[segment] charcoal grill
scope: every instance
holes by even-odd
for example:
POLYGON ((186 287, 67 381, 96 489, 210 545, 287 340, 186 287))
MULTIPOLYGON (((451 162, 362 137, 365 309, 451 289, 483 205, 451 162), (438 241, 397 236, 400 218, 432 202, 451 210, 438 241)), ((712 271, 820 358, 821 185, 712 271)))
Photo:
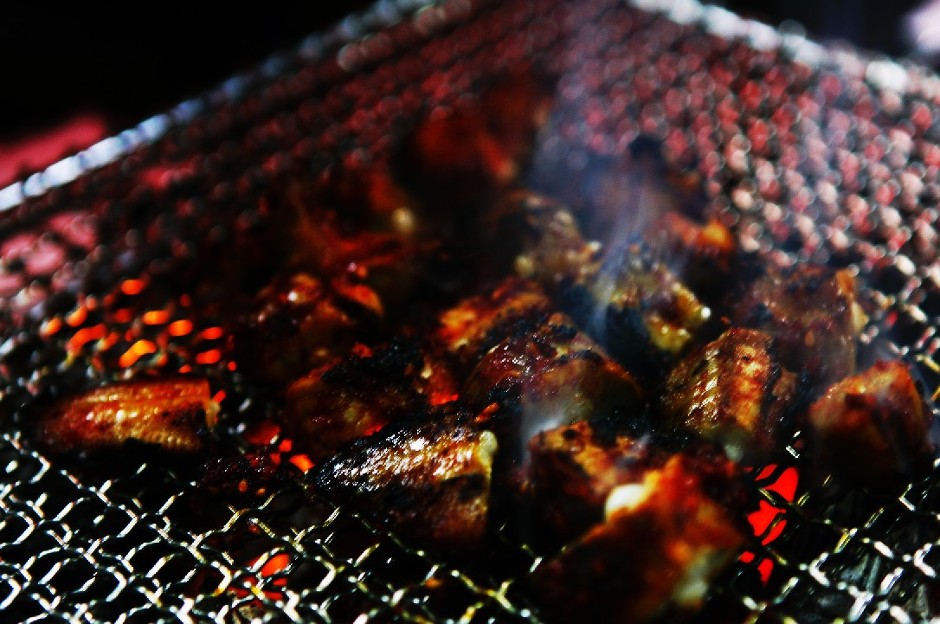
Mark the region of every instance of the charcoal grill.
MULTIPOLYGON (((616 155, 642 133, 659 139, 672 166, 696 169, 703 177, 709 209, 737 227, 742 245, 788 258, 855 267, 878 305, 865 339, 913 363, 931 395, 940 384, 935 354, 940 344, 940 267, 937 256, 937 201, 940 196, 940 79, 924 68, 809 41, 688 0, 586 1, 385 0, 199 99, 189 101, 0 192, 0 406, 4 415, 0 448, 0 610, 9 621, 144 622, 507 621, 540 619, 524 590, 524 577, 541 562, 528 548, 505 537, 497 553, 457 565, 415 549, 339 506, 311 495, 302 478, 283 481, 258 500, 192 500, 197 466, 138 451, 82 460, 46 455, 27 435, 31 415, 44 400, 97 383, 151 371, 196 371, 209 376, 226 415, 216 443, 223 449, 245 449, 252 434, 246 423, 264 411, 264 398, 248 387, 228 357, 225 314, 231 293, 252 279, 228 262, 258 224, 258 202, 271 180, 289 170, 317 172, 334 161, 361 167, 388 154, 402 124, 432 108, 472 100, 488 79, 527 60, 559 76, 558 110, 544 136, 537 166, 579 168, 595 156, 616 155)), ((754 472, 763 500, 753 545, 712 590, 701 621, 926 621, 940 612, 940 472, 908 485, 895 499, 848 487, 831 478, 812 488, 793 480, 801 460, 798 437, 772 465, 754 472)))

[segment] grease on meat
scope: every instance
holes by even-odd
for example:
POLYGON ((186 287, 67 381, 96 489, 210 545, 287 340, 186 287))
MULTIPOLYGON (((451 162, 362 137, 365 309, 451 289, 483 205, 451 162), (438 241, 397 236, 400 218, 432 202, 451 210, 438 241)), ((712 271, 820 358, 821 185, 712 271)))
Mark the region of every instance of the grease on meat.
POLYGON ((493 460, 497 450, 497 440, 492 432, 476 428, 468 416, 454 410, 433 412, 427 419, 400 421, 374 436, 360 440, 316 468, 315 479, 318 490, 328 495, 351 502, 356 508, 378 521, 421 543, 448 550, 461 551, 478 545, 487 528, 493 460))

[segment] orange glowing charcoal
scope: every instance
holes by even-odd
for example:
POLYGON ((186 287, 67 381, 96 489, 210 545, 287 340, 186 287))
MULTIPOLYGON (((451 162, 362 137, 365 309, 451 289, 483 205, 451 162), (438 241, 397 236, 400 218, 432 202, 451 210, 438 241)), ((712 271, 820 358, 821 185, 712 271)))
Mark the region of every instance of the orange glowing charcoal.
POLYGON ((270 421, 262 421, 249 430, 245 435, 246 441, 254 445, 261 446, 273 443, 280 433, 281 429, 279 425, 270 421))
POLYGON ((53 336, 59 332, 63 327, 64 325, 60 317, 55 317, 44 322, 40 330, 40 336, 47 338, 53 336))
POLYGON ((77 327, 83 324, 87 318, 88 314, 88 308, 82 305, 70 313, 66 318, 66 323, 72 327, 77 327))
POLYGON ((168 326, 167 330, 170 336, 177 337, 185 336, 191 333, 193 329, 193 325, 192 322, 186 319, 182 319, 173 322, 168 326))
POLYGON ((196 338, 202 340, 216 340, 220 338, 224 335, 223 329, 219 327, 211 327, 204 330, 197 334, 196 338))
POLYGON ((169 311, 165 310, 153 310, 143 313, 141 321, 146 325, 161 325, 165 323, 169 320, 169 311))
POLYGON ((115 310, 112 314, 112 320, 117 323, 130 323, 134 318, 134 311, 128 307, 123 309, 115 310))
POLYGON ((120 288, 122 293, 132 296, 141 293, 147 285, 146 281, 141 279, 131 279, 123 281, 120 288))
POLYGON ((202 353, 196 355, 195 359, 196 363, 204 365, 209 365, 218 363, 221 359, 221 352, 217 349, 212 349, 212 350, 202 353))
POLYGON ((289 459, 290 463, 297 467, 300 471, 305 473, 312 469, 316 464, 305 454, 299 454, 293 456, 289 459))
POLYGON ((67 343, 66 347, 69 353, 73 355, 79 354, 84 347, 89 343, 104 337, 106 333, 106 328, 102 323, 91 327, 81 329, 75 333, 67 343))
POLYGON ((155 344, 147 340, 137 340, 126 352, 120 356, 118 363, 120 367, 125 368, 129 367, 138 361, 140 357, 154 353, 158 350, 155 344))

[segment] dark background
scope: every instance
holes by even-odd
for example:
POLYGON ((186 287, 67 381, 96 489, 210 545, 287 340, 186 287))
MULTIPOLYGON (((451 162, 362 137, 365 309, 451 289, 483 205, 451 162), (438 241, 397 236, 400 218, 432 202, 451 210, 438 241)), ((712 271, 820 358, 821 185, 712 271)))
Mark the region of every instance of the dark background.
MULTIPOLYGON (((132 3, 111 6, 67 5, 63 8, 47 3, 3 8, 0 15, 0 144, 14 142, 61 123, 78 113, 90 111, 103 117, 111 130, 122 129, 216 84, 233 73, 248 68, 272 52, 290 46, 312 32, 332 24, 346 14, 370 4, 364 0, 288 2, 271 0, 257 3, 165 2, 155 5, 132 3)), ((788 18, 802 22, 815 38, 843 38, 860 46, 899 55, 907 52, 898 19, 918 3, 913 1, 873 0, 726 0, 720 3, 735 11, 776 25, 788 18)))

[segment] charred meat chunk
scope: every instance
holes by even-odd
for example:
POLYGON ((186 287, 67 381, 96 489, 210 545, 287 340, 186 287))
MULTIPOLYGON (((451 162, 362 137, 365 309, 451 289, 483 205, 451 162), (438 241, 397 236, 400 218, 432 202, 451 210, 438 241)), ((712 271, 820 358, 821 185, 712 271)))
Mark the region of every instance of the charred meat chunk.
POLYGON ((219 406, 212 400, 208 380, 199 378, 168 379, 140 380, 117 383, 97 388, 80 395, 62 399, 41 414, 38 424, 38 434, 43 443, 55 451, 98 450, 118 447, 130 441, 146 443, 174 452, 196 452, 202 448, 204 434, 215 425, 219 406))
POLYGON ((563 205, 549 198, 527 190, 515 190, 502 198, 487 216, 484 226, 484 238, 494 251, 496 264, 512 269, 521 277, 535 280, 552 291, 564 284, 583 284, 592 280, 598 269, 600 245, 584 238, 571 212, 563 205), (501 251, 509 253, 509 258, 500 258, 501 251))
POLYGON ((684 358, 669 374, 660 397, 662 414, 670 427, 694 432, 705 438, 722 444, 731 458, 760 456, 772 451, 779 440, 796 393, 796 376, 780 366, 771 337, 763 331, 732 327, 717 339, 684 358))
POLYGON ((491 292, 466 298, 440 315, 438 328, 433 339, 450 359, 456 362, 461 369, 471 369, 486 352, 511 332, 513 326, 522 322, 535 322, 548 317, 552 309, 552 304, 537 284, 533 282, 511 277, 498 284, 491 292))
POLYGON ((605 425, 583 421, 538 432, 529 442, 529 458, 523 482, 524 494, 534 513, 532 520, 532 533, 538 540, 548 536, 564 542, 579 536, 595 524, 603 520, 605 500, 616 486, 641 480, 641 475, 653 466, 662 466, 667 453, 654 449, 644 441, 612 431, 605 430, 605 425))
POLYGON ((533 583, 545 603, 545 613, 555 621, 645 622, 668 615, 685 614, 700 607, 711 581, 732 559, 744 542, 744 535, 727 510, 707 495, 695 463, 677 453, 660 468, 646 471, 640 480, 615 487, 606 498, 603 520, 554 558, 549 560, 534 572, 533 583))
POLYGON ((904 477, 919 473, 930 467, 936 449, 930 435, 932 417, 907 366, 900 361, 879 361, 863 372, 836 383, 809 407, 807 418, 808 431, 812 447, 811 456, 818 468, 835 473, 872 487, 890 487, 904 477))
POLYGON ((492 465, 497 448, 497 439, 490 431, 475 429, 469 416, 449 408, 421 420, 410 419, 390 426, 377 435, 360 440, 316 468, 315 481, 319 492, 342 501, 347 501, 367 515, 417 542, 446 550, 464 551, 478 544, 487 526, 492 465))
POLYGON ((483 358, 466 381, 462 395, 465 402, 478 412, 481 422, 491 422, 507 455, 523 456, 525 442, 540 431, 560 425, 613 414, 626 418, 639 415, 643 412, 644 404, 640 387, 628 373, 608 356, 595 342, 577 329, 567 317, 557 313, 544 322, 534 326, 517 328, 515 333, 491 349, 483 358))
POLYGON ((429 404, 448 402, 455 394, 449 372, 444 366, 426 357, 415 343, 404 340, 398 340, 374 351, 362 346, 337 362, 318 368, 291 384, 287 389, 283 415, 285 428, 299 449, 306 451, 314 460, 324 458, 340 447, 360 437, 373 434, 393 420, 425 411, 429 404))
POLYGON ((748 287, 736 306, 734 320, 739 324, 768 332, 778 345, 781 361, 790 370, 809 373, 811 379, 825 386, 855 372, 858 337, 868 319, 858 302, 854 277, 848 270, 834 270, 814 265, 799 265, 782 269, 770 267, 748 287))
POLYGON ((688 347, 711 318, 711 310, 700 301, 667 266, 651 258, 650 249, 637 245, 629 245, 626 249, 610 256, 588 290, 588 300, 592 303, 587 312, 594 317, 585 321, 597 324, 597 317, 603 317, 602 334, 613 355, 633 372, 654 378, 688 347))
POLYGON ((670 261, 684 281, 700 295, 717 293, 723 291, 736 258, 737 244, 729 228, 715 218, 701 221, 692 218, 676 210, 672 210, 657 218, 644 235, 646 243, 670 261))
POLYGON ((366 286, 349 287, 343 283, 336 291, 320 280, 306 273, 297 273, 284 277, 276 278, 257 295, 255 309, 249 317, 243 339, 239 341, 243 355, 241 359, 255 376, 265 381, 283 385, 316 367, 323 365, 349 350, 357 341, 376 335, 382 319, 382 306, 377 294, 366 286))

